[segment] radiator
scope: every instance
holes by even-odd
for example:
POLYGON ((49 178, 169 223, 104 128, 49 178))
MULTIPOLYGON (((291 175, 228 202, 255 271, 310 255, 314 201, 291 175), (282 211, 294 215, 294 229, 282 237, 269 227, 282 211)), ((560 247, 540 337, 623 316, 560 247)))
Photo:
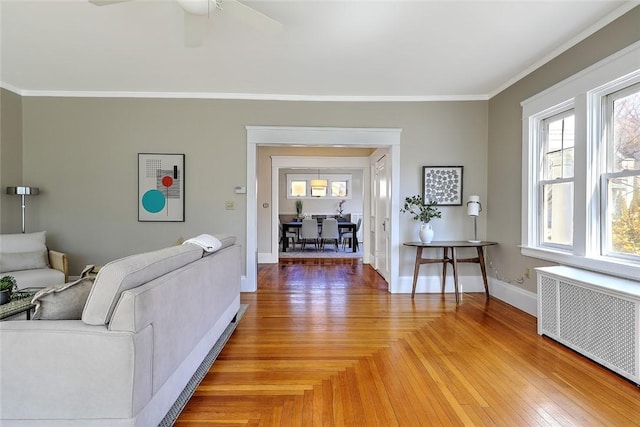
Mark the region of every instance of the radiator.
POLYGON ((538 334, 547 336, 561 343, 640 385, 640 282, 623 279, 564 266, 537 268, 538 304, 538 334))

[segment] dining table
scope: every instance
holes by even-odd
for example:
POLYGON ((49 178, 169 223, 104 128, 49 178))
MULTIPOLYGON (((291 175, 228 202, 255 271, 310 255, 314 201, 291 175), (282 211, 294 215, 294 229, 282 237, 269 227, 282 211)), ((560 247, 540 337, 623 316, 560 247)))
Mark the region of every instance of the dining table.
MULTIPOLYGON (((356 232, 357 227, 357 223, 342 221, 338 221, 338 229, 342 232, 343 230, 348 232, 352 232, 353 238, 350 242, 350 247, 353 253, 357 251, 358 243, 356 232)), ((302 221, 290 221, 282 223, 282 229, 283 235, 286 235, 287 232, 295 231, 297 232, 302 226, 302 221)), ((282 239, 282 252, 286 252, 288 247, 288 239, 282 239)), ((318 221, 319 233, 321 233, 322 221, 318 221)))

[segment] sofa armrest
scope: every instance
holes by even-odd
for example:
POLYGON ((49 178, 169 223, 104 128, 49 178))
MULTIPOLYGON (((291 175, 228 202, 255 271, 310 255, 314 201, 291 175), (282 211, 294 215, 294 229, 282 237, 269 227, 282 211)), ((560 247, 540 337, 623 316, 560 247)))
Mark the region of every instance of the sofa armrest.
POLYGON ((64 273, 65 277, 65 283, 68 282, 69 275, 68 270, 68 254, 53 250, 48 251, 49 262, 51 267, 64 273))
POLYGON ((106 418, 132 418, 146 403, 152 395, 151 373, 153 338, 152 326, 136 334, 108 331, 106 326, 85 325, 81 320, 30 321, 20 320, 0 322, 0 378, 0 426, 6 420, 18 419, 27 420, 83 419, 106 418))

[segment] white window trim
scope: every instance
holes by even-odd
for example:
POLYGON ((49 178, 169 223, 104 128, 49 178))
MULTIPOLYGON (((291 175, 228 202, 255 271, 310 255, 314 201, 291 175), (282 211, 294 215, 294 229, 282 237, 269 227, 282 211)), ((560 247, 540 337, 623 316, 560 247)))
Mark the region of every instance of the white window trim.
POLYGON ((637 280, 640 275, 640 265, 626 260, 600 256, 600 241, 591 230, 595 230, 599 223, 593 220, 599 218, 599 173, 604 172, 603 165, 598 164, 599 154, 595 152, 594 142, 599 139, 601 106, 598 105, 603 94, 608 93, 614 88, 632 84, 640 79, 640 41, 628 47, 521 103, 523 109, 522 190, 521 251, 523 255, 637 280), (572 106, 575 112, 574 217, 573 250, 569 252, 538 245, 537 194, 540 169, 535 162, 541 156, 538 152, 539 121, 572 106), (597 169, 598 174, 587 174, 587 165, 597 169))

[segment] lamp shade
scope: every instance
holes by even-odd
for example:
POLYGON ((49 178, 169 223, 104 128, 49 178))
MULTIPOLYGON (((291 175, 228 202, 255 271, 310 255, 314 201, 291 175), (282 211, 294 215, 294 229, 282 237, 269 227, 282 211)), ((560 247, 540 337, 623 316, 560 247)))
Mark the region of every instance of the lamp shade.
POLYGON ((479 196, 475 195, 470 195, 467 203, 468 213, 466 213, 470 216, 479 216, 479 212, 483 211, 482 210, 482 209, 479 196))
POLYGON ((314 180, 310 180, 310 183, 311 187, 327 187, 328 182, 327 180, 319 179, 312 179, 314 180))
POLYGON ((19 186, 9 186, 11 187, 7 187, 7 194, 12 195, 38 195, 39 193, 39 188, 37 187, 19 186))

